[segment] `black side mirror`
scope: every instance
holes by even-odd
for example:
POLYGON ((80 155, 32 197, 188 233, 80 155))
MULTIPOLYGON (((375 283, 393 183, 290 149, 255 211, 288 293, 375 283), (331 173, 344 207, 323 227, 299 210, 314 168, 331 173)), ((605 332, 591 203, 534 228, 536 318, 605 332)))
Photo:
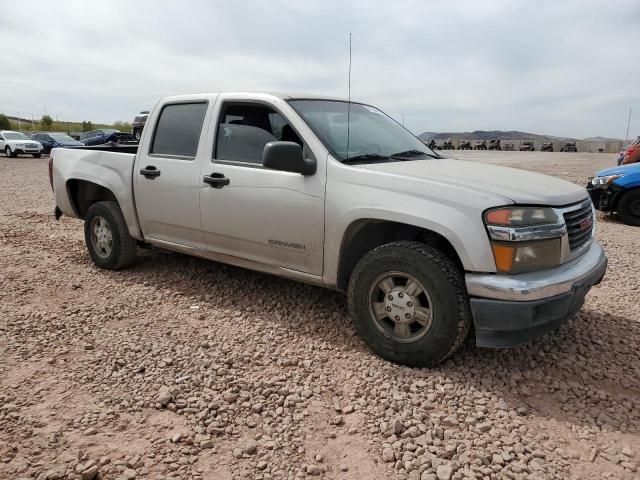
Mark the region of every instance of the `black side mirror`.
POLYGON ((312 175, 316 172, 317 164, 314 159, 305 159, 303 153, 302 147, 295 142, 275 141, 266 144, 263 151, 262 164, 266 168, 297 173, 304 175, 312 175))

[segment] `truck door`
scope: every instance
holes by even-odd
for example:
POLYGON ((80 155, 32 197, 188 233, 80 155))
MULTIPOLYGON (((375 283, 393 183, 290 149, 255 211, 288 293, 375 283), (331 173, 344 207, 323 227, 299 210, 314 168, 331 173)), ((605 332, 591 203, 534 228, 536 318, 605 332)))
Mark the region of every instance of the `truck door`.
POLYGON ((267 104, 226 101, 215 110, 209 135, 215 134, 211 158, 202 161, 201 180, 211 182, 202 184, 200 200, 204 238, 207 249, 216 252, 315 275, 322 275, 324 227, 324 197, 325 169, 320 167, 315 175, 305 176, 295 173, 266 169, 262 167, 262 153, 266 143, 278 140, 295 141, 302 145, 306 155, 313 155, 284 115, 267 104))
POLYGON ((154 121, 148 125, 154 129, 145 135, 138 151, 134 172, 135 199, 144 238, 201 249, 205 249, 201 227, 199 193, 202 184, 200 173, 203 143, 201 139, 205 115, 208 107, 208 102, 203 100, 171 103, 164 104, 159 113, 154 113, 154 121))

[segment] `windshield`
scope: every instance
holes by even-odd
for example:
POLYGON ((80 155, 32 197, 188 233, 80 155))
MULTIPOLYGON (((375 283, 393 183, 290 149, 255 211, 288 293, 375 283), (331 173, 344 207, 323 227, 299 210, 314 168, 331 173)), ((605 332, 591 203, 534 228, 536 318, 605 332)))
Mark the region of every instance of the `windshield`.
POLYGON ((29 137, 22 133, 18 132, 4 132, 3 134, 6 140, 29 140, 29 137))
POLYGON ((352 102, 348 113, 349 103, 342 101, 316 100, 291 100, 290 104, 304 119, 336 159, 342 161, 356 157, 368 156, 384 159, 394 155, 410 153, 419 157, 438 157, 427 146, 403 127, 379 110, 367 105, 352 102))
POLYGON ((117 130, 113 129, 104 129, 101 131, 105 134, 103 135, 110 135, 114 133, 121 133, 117 130))
POLYGON ((59 133, 53 133, 49 135, 54 139, 59 142, 77 142, 73 138, 68 135, 59 133))

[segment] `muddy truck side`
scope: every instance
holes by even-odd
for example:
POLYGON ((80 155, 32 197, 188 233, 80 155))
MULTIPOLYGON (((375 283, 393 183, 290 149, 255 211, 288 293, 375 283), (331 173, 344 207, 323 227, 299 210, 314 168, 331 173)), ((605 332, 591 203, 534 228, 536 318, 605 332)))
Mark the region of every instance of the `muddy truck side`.
POLYGON ((58 214, 83 219, 86 244, 94 263, 102 269, 123 269, 134 262, 138 245, 167 249, 345 292, 355 329, 374 352, 391 361, 414 366, 433 366, 454 354, 472 330, 477 346, 500 347, 526 342, 560 326, 580 309, 588 290, 602 279, 607 265, 606 255, 595 239, 594 209, 585 188, 538 173, 440 157, 401 125, 373 106, 339 99, 251 93, 213 94, 168 97, 159 101, 150 114, 135 153, 85 149, 53 149, 49 170, 58 214))

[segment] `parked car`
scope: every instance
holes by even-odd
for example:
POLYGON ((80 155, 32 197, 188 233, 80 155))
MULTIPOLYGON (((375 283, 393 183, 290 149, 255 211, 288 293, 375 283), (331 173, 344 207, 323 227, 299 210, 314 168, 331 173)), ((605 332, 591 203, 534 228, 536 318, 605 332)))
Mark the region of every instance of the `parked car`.
POLYGON ((471 142, 467 140, 462 140, 459 146, 459 150, 470 150, 472 149, 471 142))
POLYGON ((140 140, 143 129, 149 115, 149 111, 141 111, 139 115, 135 116, 135 117, 132 123, 132 135, 135 140, 138 141, 140 140))
POLYGON ((440 149, 445 150, 450 150, 454 149, 454 147, 452 141, 448 140, 444 141, 440 148, 440 149))
POLYGON ((624 157, 621 164, 630 164, 640 162, 640 136, 638 139, 625 148, 624 153, 624 157))
POLYGON ((561 146, 560 152, 577 152, 577 147, 576 142, 565 142, 562 147, 561 146))
POLYGON ((489 145, 488 150, 493 150, 500 151, 502 150, 501 141, 500 139, 492 139, 494 140, 490 140, 490 144, 489 145))
POLYGON ((587 188, 596 209, 606 212, 616 212, 627 225, 640 226, 640 163, 636 163, 613 167, 599 171, 589 182, 587 188))
POLYGON ((65 133, 53 132, 42 132, 31 135, 32 139, 37 141, 43 146, 43 153, 47 154, 50 153, 53 148, 66 147, 82 146, 83 143, 74 139, 65 133))
POLYGON ((0 151, 3 151, 7 157, 16 157, 20 154, 29 154, 36 158, 40 157, 42 153, 43 147, 39 142, 31 139, 23 133, 9 130, 0 130, 0 151))
POLYGON ((554 151, 552 142, 546 142, 542 144, 541 151, 543 152, 552 152, 554 151))
POLYGON ((112 142, 115 143, 119 143, 123 141, 130 141, 134 139, 131 134, 121 132, 114 129, 101 129, 83 133, 80 137, 80 141, 85 145, 100 145, 112 142))
POLYGON ((532 141, 523 141, 520 146, 519 150, 522 151, 535 151, 534 144, 532 141))
POLYGON ((221 93, 168 97, 156 103, 136 154, 54 148, 50 162, 50 179, 59 215, 83 218, 87 249, 96 266, 110 270, 125 268, 135 260, 137 243, 160 247, 347 292, 349 310, 356 330, 373 351, 392 362, 418 366, 438 364, 453 355, 464 342, 472 326, 477 346, 501 347, 525 342, 557 328, 579 310, 589 289, 603 278, 608 259, 594 237, 592 204, 584 188, 558 178, 512 168, 440 157, 389 117, 370 105, 329 99, 255 93, 221 93), (350 108, 350 139, 345 136, 350 108))
POLYGON ((486 140, 479 140, 477 141, 476 141, 474 146, 473 149, 476 150, 487 150, 486 140))
POLYGON ((515 144, 511 143, 508 143, 503 146, 503 150, 508 151, 514 151, 515 149, 515 144))

